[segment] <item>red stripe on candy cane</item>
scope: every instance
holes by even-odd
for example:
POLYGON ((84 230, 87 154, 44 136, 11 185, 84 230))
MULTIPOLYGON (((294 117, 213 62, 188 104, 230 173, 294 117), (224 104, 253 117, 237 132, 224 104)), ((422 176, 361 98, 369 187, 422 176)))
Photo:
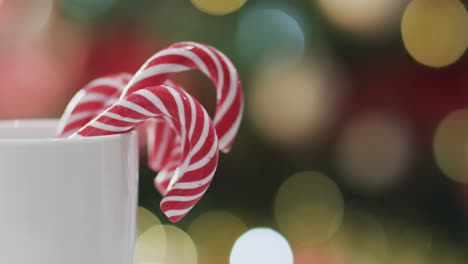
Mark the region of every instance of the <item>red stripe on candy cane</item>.
POLYGON ((192 96, 180 89, 164 85, 148 88, 125 96, 78 131, 76 135, 83 136, 108 135, 128 131, 146 121, 154 118, 161 122, 166 122, 167 118, 173 120, 171 125, 173 130, 181 137, 182 157, 167 187, 165 195, 161 202, 161 208, 172 222, 180 221, 202 196, 211 182, 217 165, 218 157, 218 142, 214 126, 207 112, 192 96), (140 118, 134 119, 119 118, 125 117, 127 112, 133 112, 140 118), (196 127, 193 133, 189 133, 192 126, 196 127), (108 112, 114 113, 112 117, 106 114, 108 112), (192 119, 193 109, 196 113, 192 119), (139 119, 143 117, 147 119, 139 119))
POLYGON ((60 120, 57 132, 59 136, 64 137, 71 135, 103 111, 106 104, 113 96, 121 94, 132 76, 131 74, 125 73, 120 73, 118 74, 110 75, 93 80, 82 89, 72 98, 60 120))
MULTIPOLYGON (((196 171, 210 165, 210 161, 202 157, 217 154, 218 148, 226 153, 231 146, 238 131, 243 109, 243 98, 241 85, 235 68, 226 56, 212 47, 194 42, 181 42, 170 46, 151 57, 134 76, 127 74, 118 74, 94 80, 79 92, 70 103, 61 120, 59 131, 62 136, 69 135, 81 128, 81 133, 99 135, 123 133, 134 128, 134 124, 144 123, 148 138, 148 159, 150 167, 159 172, 153 184, 164 197, 161 206, 169 217, 174 217, 190 210, 201 197, 208 187, 209 182, 198 181, 198 185, 191 189, 180 181, 182 168, 186 168, 186 177, 190 177, 192 171, 196 171), (183 88, 167 79, 173 74, 190 69, 198 70, 209 76, 216 88, 217 96, 217 104, 214 120, 215 132, 219 139, 219 146, 205 144, 203 139, 207 136, 200 131, 206 131, 197 123, 189 121, 197 118, 199 104, 190 97, 182 103, 179 96, 165 97, 165 103, 146 88, 163 84, 177 91, 183 88), (188 137, 194 142, 201 142, 193 147, 195 153, 191 158, 191 164, 186 164, 187 142, 181 139, 188 137), (157 118, 149 118, 154 114, 140 106, 153 104, 163 114, 157 118), (141 105, 122 99, 133 94, 141 105), (98 119, 93 120, 93 126, 86 126, 90 120, 106 109, 98 119), (167 196, 180 192, 187 194, 182 198, 167 196), (169 116, 177 116, 184 127, 169 116)), ((214 171, 206 179, 212 179, 214 171)))
POLYGON ((241 84, 236 70, 229 59, 219 51, 209 46, 193 42, 181 42, 170 46, 152 56, 140 69, 131 80, 122 96, 133 93, 150 85, 160 85, 168 78, 175 73, 192 69, 199 70, 208 76, 213 82, 216 88, 217 94, 217 104, 214 123, 220 143, 220 149, 225 152, 229 151, 239 127, 243 110, 243 97, 241 84))

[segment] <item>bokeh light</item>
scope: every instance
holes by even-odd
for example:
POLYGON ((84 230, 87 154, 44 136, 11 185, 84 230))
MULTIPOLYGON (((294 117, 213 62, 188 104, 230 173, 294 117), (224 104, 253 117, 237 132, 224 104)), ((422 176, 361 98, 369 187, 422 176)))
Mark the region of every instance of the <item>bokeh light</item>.
POLYGON ((254 228, 245 233, 237 239, 232 249, 230 257, 230 264, 256 264, 260 263, 279 264, 293 264, 293 254, 290 246, 285 238, 277 232, 269 228, 254 228))
POLYGON ((275 217, 280 230, 292 243, 302 245, 314 245, 328 240, 336 231, 339 227, 342 221, 344 207, 344 203, 342 195, 338 187, 331 179, 320 173, 316 172, 302 172, 293 175, 286 180, 281 186, 277 194, 274 204, 275 217))
POLYGON ((147 230, 152 227, 161 224, 160 220, 153 213, 146 209, 142 207, 138 207, 138 213, 137 220, 138 218, 137 227, 137 236, 139 236, 147 230))
POLYGON ((135 264, 145 263, 146 262, 153 263, 176 264, 184 263, 185 264, 197 264, 197 250, 195 244, 188 234, 176 227, 171 225, 157 225, 150 228, 138 237, 136 245, 135 256, 135 264))
POLYGON ((192 237, 197 246, 199 257, 199 263, 208 264, 216 264, 229 263, 229 254, 236 239, 247 230, 247 227, 241 219, 231 213, 224 211, 215 211, 211 212, 208 212, 198 217, 193 221, 188 230, 188 234, 192 237))
POLYGON ((191 0, 192 4, 198 9, 203 12, 214 15, 225 15, 234 12, 238 10, 245 4, 247 0, 221 0, 223 1, 215 0, 191 0))
POLYGON ((361 36, 379 36, 390 31, 393 26, 398 25, 398 20, 402 11, 403 11, 405 0, 349 0, 345 1, 341 0, 318 0, 318 3, 328 18, 339 27, 349 32, 358 34, 361 36))
POLYGON ((334 120, 334 115, 337 107, 339 91, 333 80, 338 79, 326 62, 317 60, 317 62, 313 62, 297 64, 284 64, 282 60, 273 61, 265 66, 259 73, 251 86, 251 90, 247 97, 250 115, 254 126, 264 138, 273 143, 286 147, 304 147, 311 143, 319 143, 334 120))
POLYGON ((374 216, 363 210, 347 208, 345 211, 342 225, 334 237, 331 244, 335 249, 346 261, 345 263, 357 264, 364 263, 383 263, 388 254, 388 236, 381 222, 374 216))
POLYGON ((468 44, 468 14, 463 4, 457 0, 446 0, 442 1, 432 0, 413 0, 408 6, 404 14, 401 25, 402 37, 407 50, 415 60, 423 64, 434 67, 442 67, 453 63, 459 59, 463 54, 468 44))
POLYGON ((168 240, 166 236, 166 230, 165 226, 161 225, 156 225, 148 229, 137 238, 135 249, 135 262, 136 264, 148 262, 151 263, 156 263, 160 262, 164 259, 168 245, 168 240))
POLYGON ((306 43, 304 33, 297 21, 293 17, 278 9, 250 9, 241 17, 237 33, 237 45, 242 59, 247 62, 254 64, 258 64, 270 57, 281 57, 282 63, 298 61, 303 57, 306 43))
POLYGON ((370 112, 356 116, 353 120, 352 119, 344 129, 337 146, 337 158, 338 166, 345 180, 352 186, 360 190, 374 192, 378 192, 386 190, 398 183, 408 168, 412 150, 411 145, 411 137, 409 129, 403 120, 397 116, 388 113, 370 112))
MULTIPOLYGON (((146 166, 145 139, 139 142, 141 155, 139 204, 157 212, 160 219, 142 207, 138 208, 138 222, 135 264, 165 264, 178 263, 223 264, 233 260, 244 263, 345 264, 406 264, 465 263, 468 258, 468 180, 468 107, 467 0, 304 0, 300 1, 244 0, 140 1, 114 0, 0 0, 0 119, 39 118, 57 118, 75 92, 94 78, 117 72, 136 72, 147 59, 160 49, 178 41, 195 41, 211 45, 226 54, 238 70, 245 92, 246 108, 238 136, 229 155, 221 155, 215 180, 203 203, 176 226, 163 226, 160 221, 168 221, 154 202, 162 199, 153 186, 155 173, 146 166), (255 226, 267 226, 278 230, 265 229, 273 238, 266 235, 242 248, 245 231, 255 226), (282 244, 273 250, 268 242, 282 244), (287 256, 285 261, 275 254, 287 256)), ((195 70, 171 76, 196 97, 212 115, 215 109, 216 90, 206 76, 195 70)))
POLYGON ((434 154, 436 163, 446 176, 455 181, 468 183, 468 157, 467 153, 468 149, 468 109, 459 109, 448 114, 439 124, 434 137, 434 154))

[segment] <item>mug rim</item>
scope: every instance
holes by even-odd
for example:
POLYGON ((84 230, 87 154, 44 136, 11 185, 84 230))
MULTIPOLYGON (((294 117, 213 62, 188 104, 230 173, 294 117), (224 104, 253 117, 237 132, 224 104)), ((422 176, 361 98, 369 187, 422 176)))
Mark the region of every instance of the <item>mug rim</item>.
MULTIPOLYGON (((115 140, 127 135, 132 135, 132 136, 137 134, 137 130, 133 130, 128 132, 124 133, 108 135, 85 137, 63 138, 57 137, 35 138, 34 137, 28 138, 29 137, 21 138, 4 138, 0 137, 0 144, 4 144, 13 143, 17 144, 20 143, 90 143, 94 143, 111 140, 115 140)), ((0 130, 6 128, 20 129, 43 128, 53 128, 55 132, 59 122, 59 119, 40 118, 42 119, 14 119, 0 120, 0 130)))

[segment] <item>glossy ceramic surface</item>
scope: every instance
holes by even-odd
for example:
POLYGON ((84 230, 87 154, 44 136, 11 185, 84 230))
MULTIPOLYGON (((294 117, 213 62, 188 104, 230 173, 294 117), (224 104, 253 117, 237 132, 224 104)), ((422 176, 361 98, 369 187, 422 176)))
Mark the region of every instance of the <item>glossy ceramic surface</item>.
POLYGON ((67 139, 54 139, 57 120, 24 120, 20 121, 0 121, 0 263, 19 264, 132 264, 135 237, 138 178, 138 145, 136 132, 118 135, 87 138, 67 139))

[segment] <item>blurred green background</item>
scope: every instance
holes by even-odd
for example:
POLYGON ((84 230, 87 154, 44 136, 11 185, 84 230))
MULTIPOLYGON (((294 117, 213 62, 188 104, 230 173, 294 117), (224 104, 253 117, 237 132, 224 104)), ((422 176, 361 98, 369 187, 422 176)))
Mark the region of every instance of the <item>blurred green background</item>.
MULTIPOLYGON (((237 66, 245 92, 246 108, 240 132, 230 154, 222 154, 215 179, 204 197, 186 217, 165 232, 187 240, 167 240, 168 254, 183 255, 187 259, 146 260, 142 263, 227 263, 236 263, 231 254, 245 254, 232 249, 235 240, 249 228, 270 227, 286 238, 297 263, 466 263, 468 239, 468 179, 467 169, 468 107, 468 59, 465 51, 468 44, 468 18, 465 1, 451 0, 196 0, 189 1, 122 0, 0 0, 0 119, 59 117, 72 95, 93 78, 116 72, 134 72, 154 53, 173 42, 190 40, 209 44, 224 52, 237 66), (188 242, 188 252, 177 251, 188 242)), ((214 86, 202 73, 188 72, 174 76, 213 113, 215 104, 214 86)), ((159 210, 160 196, 153 186, 154 172, 147 168, 143 150, 140 185, 140 205, 152 212, 165 224, 170 223, 159 210)))

